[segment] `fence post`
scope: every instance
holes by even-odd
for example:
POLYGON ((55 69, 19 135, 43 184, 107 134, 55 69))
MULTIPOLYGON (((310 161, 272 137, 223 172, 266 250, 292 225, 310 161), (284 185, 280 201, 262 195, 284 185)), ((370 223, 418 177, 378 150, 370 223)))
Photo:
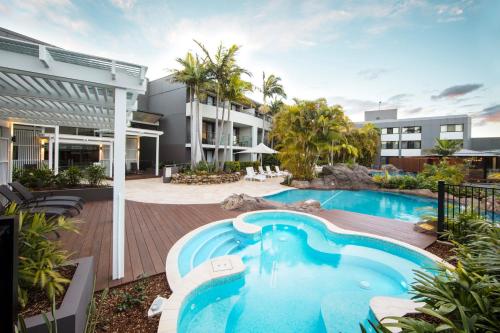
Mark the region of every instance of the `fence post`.
POLYGON ((438 213, 437 230, 439 234, 444 231, 445 208, 445 182, 441 180, 442 181, 438 181, 438 213))
POLYGON ((0 299, 0 332, 14 332, 14 326, 16 322, 17 308, 17 296, 18 254, 18 228, 17 217, 13 216, 0 216, 0 284, 5 292, 0 299))

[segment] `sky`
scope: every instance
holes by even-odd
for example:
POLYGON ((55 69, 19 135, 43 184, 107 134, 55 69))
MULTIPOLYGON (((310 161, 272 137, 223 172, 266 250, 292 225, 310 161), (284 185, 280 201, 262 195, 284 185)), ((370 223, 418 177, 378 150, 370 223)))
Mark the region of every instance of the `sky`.
MULTIPOLYGON (((153 79, 161 78, 177 67, 175 59, 183 56, 189 51, 201 53, 193 41, 200 41, 213 51, 221 42, 226 46, 236 44, 242 47, 237 59, 242 66, 252 72, 251 83, 260 84, 263 71, 281 77, 290 102, 294 98, 307 99, 326 98, 330 104, 340 104, 353 121, 363 121, 363 111, 387 108, 399 108, 399 118, 468 114, 473 117, 472 136, 477 137, 500 136, 500 0, 475 0, 436 1, 414 0, 386 1, 329 1, 317 0, 303 1, 281 0, 264 1, 254 0, 245 1, 87 0, 0 0, 0 26, 68 49, 148 66, 147 78, 153 79)), ((261 99, 257 92, 250 97, 261 99)))

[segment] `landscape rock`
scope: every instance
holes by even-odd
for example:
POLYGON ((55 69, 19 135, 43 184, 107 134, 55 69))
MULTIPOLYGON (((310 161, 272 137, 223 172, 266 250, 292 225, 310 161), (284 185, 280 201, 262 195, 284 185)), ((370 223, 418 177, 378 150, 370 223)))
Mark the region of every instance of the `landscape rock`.
POLYGON ((381 166, 381 170, 386 171, 388 171, 390 173, 397 173, 401 171, 398 168, 391 164, 386 164, 381 166))
POLYGON ((368 168, 358 165, 351 166, 346 164, 339 163, 332 166, 324 166, 322 172, 323 175, 322 182, 318 181, 311 182, 315 185, 313 188, 327 188, 332 189, 336 188, 341 189, 356 189, 377 188, 376 184, 369 174, 368 168))
POLYGON ((172 175, 171 183, 176 184, 201 185, 227 183, 236 182, 241 179, 241 175, 238 171, 234 173, 208 174, 188 174, 180 173, 172 175))
POLYGON ((291 204, 283 204, 276 202, 269 201, 259 197, 253 197, 246 194, 232 194, 221 203, 221 207, 226 210, 238 211, 242 211, 242 212, 258 210, 277 209, 291 210, 312 213, 316 212, 321 210, 321 203, 315 200, 308 200, 291 204))

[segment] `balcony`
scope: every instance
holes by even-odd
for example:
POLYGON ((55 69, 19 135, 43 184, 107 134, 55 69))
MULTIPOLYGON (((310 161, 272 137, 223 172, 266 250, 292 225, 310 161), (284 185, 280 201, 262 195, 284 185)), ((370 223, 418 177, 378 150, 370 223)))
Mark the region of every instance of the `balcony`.
POLYGON ((443 140, 463 140, 463 132, 441 132, 440 135, 440 139, 443 140))
POLYGON ((399 134, 382 134, 381 137, 381 141, 400 141, 399 138, 399 134))
POLYGON ((242 147, 251 147, 252 145, 252 140, 251 136, 234 136, 233 139, 233 146, 242 147))
POLYGON ((405 156, 409 157, 414 156, 422 156, 421 149, 401 149, 401 156, 405 156))
POLYGON ((401 135, 401 141, 421 141, 421 133, 405 133, 401 135))
POLYGON ((381 151, 380 155, 383 156, 389 156, 387 157, 394 156, 399 156, 399 149, 381 149, 381 151))

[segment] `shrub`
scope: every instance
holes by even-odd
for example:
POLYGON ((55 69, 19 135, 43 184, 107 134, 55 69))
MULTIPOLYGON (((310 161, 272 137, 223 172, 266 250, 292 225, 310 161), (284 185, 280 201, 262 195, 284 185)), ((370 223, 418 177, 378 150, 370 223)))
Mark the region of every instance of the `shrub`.
POLYGON ((82 171, 77 167, 72 166, 63 172, 65 175, 67 183, 70 187, 74 187, 80 184, 82 179, 83 175, 82 171))
POLYGON ((196 166, 194 172, 197 173, 212 173, 215 171, 216 167, 214 163, 205 162, 201 161, 196 166))
POLYGON ((260 165, 259 161, 240 161, 240 166, 241 170, 245 170, 247 166, 248 167, 252 167, 257 170, 260 165))
POLYGON ((241 170, 240 162, 238 161, 226 161, 224 164, 224 170, 227 172, 237 172, 241 170))
POLYGON ((264 166, 268 165, 269 166, 280 166, 280 162, 277 156, 277 154, 263 154, 263 162, 262 162, 264 166))
POLYGON ((19 255, 18 273, 19 303, 23 307, 27 304, 29 297, 28 291, 32 288, 40 289, 45 291, 50 299, 64 291, 64 284, 71 282, 62 277, 56 268, 66 263, 69 254, 65 251, 60 249, 58 243, 49 239, 48 235, 62 230, 77 232, 74 223, 64 217, 52 218, 48 218, 43 214, 28 214, 18 211, 15 204, 11 204, 6 210, 4 214, 8 216, 19 215, 19 221, 18 247, 19 255))
POLYGON ((105 179, 106 178, 105 171, 105 167, 99 164, 95 164, 87 167, 84 171, 84 175, 90 186, 100 186, 105 179))
POLYGON ((435 165, 426 164, 423 171, 419 175, 422 181, 423 187, 427 188, 434 192, 438 191, 437 190, 437 184, 439 180, 444 180, 447 184, 456 185, 463 183, 465 171, 463 164, 449 165, 446 159, 444 159, 439 163, 435 165))
POLYGON ((400 176, 390 176, 386 171, 386 175, 377 175, 373 176, 373 180, 383 188, 398 189, 412 189, 421 188, 418 180, 416 177, 408 175, 400 176))

